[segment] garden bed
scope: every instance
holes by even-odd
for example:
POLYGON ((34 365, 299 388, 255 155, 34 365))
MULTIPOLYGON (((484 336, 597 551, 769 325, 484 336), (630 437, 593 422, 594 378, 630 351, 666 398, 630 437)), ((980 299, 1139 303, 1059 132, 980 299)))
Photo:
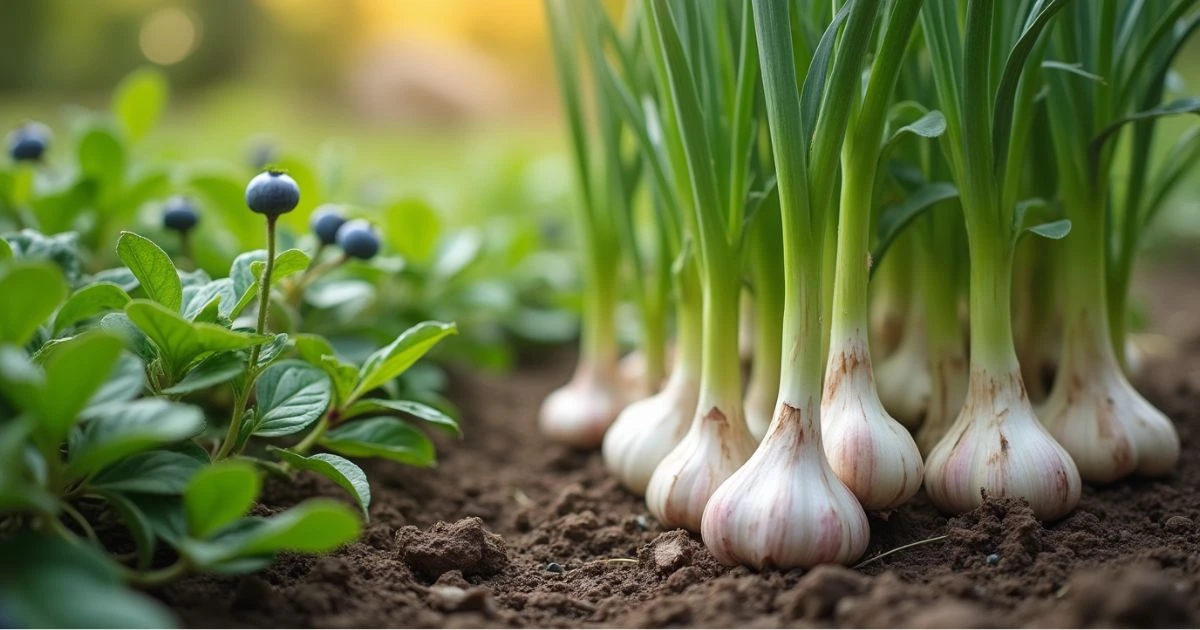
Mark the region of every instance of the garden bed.
MULTIPOLYGON (((1177 263, 1145 279, 1155 298, 1156 328, 1173 339, 1171 352, 1149 362, 1138 383, 1147 396, 1176 422, 1184 446, 1180 469, 1168 479, 1086 487, 1079 507, 1069 517, 1043 528, 1018 501, 992 501, 974 512, 952 519, 940 514, 921 496, 901 509, 872 517, 872 540, 865 559, 908 543, 946 536, 870 562, 858 570, 826 566, 810 572, 759 572, 721 567, 694 536, 660 530, 638 499, 622 490, 604 470, 598 453, 583 453, 548 444, 536 432, 534 420, 539 401, 569 373, 573 358, 563 352, 527 359, 521 370, 505 378, 456 372, 451 398, 463 407, 464 440, 438 444, 442 462, 436 470, 415 470, 385 463, 368 467, 374 497, 370 524, 361 542, 325 557, 285 555, 264 573, 241 577, 192 576, 156 593, 190 626, 737 626, 822 625, 845 626, 1194 626, 1200 623, 1200 360, 1200 293, 1190 280, 1196 264, 1177 263)), ((284 507, 313 494, 342 495, 332 484, 307 475, 296 486, 272 482, 267 510, 284 507)))

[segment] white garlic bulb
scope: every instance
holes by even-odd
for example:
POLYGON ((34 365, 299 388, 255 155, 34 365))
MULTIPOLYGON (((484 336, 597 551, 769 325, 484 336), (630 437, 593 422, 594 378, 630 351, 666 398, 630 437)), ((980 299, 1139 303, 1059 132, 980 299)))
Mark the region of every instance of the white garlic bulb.
POLYGON ((928 409, 915 436, 916 443, 922 454, 928 455, 953 424, 961 410, 966 396, 968 380, 967 359, 960 350, 932 357, 931 366, 931 392, 928 409))
POLYGON ((822 450, 817 403, 814 395, 802 409, 781 401, 770 429, 750 460, 718 488, 705 508, 701 528, 703 540, 717 559, 726 564, 744 564, 758 568, 806 568, 825 563, 848 564, 863 555, 869 541, 869 523, 859 502, 828 465, 822 450))
POLYGON ((1071 458, 1038 421, 1026 396, 1020 373, 1013 360, 1013 370, 998 375, 982 367, 972 367, 965 404, 956 422, 929 455, 926 461, 925 490, 932 502, 942 510, 955 513, 968 511, 982 504, 982 491, 993 497, 1011 496, 1027 500, 1038 519, 1051 520, 1067 515, 1079 501, 1081 486, 1079 472, 1071 458))
POLYGON ((752 371, 747 388, 744 403, 744 409, 747 427, 756 441, 761 441, 769 426, 773 413, 778 390, 778 373, 773 374, 774 380, 763 378, 752 371))
POLYGON ((748 459, 755 449, 756 443, 744 424, 740 403, 718 405, 709 400, 702 400, 698 405, 693 419, 686 435, 655 469, 646 488, 646 505, 653 516, 665 527, 681 527, 694 532, 699 532, 704 508, 713 492, 748 459))
POLYGON ((610 369, 600 370, 581 362, 574 376, 567 384, 551 393, 544 401, 539 412, 539 428, 542 434, 554 441, 578 448, 593 448, 599 446, 607 429, 624 406, 623 396, 617 385, 615 365, 610 369))
POLYGON ((884 407, 892 417, 906 427, 912 428, 919 425, 928 409, 932 387, 927 344, 924 327, 924 318, 913 308, 906 318, 903 335, 895 351, 880 362, 874 373, 876 379, 878 395, 884 407))
POLYGON ((921 455, 910 433, 886 413, 875 390, 866 340, 855 335, 840 341, 832 348, 826 372, 821 408, 821 430, 824 452, 831 468, 867 510, 883 510, 896 507, 908 501, 920 489, 924 468, 921 455))
POLYGON ((680 363, 675 368, 663 389, 654 395, 631 404, 622 411, 604 436, 602 454, 607 468, 614 473, 626 488, 639 495, 644 494, 652 473, 669 452, 682 440, 695 414, 699 390, 699 378, 689 366, 680 363))
POLYGON ((1083 479, 1092 482, 1110 482, 1134 474, 1153 476, 1169 474, 1176 466, 1180 456, 1180 440, 1172 422, 1136 391, 1121 370, 1106 337, 1085 338, 1069 341, 1059 373, 1050 396, 1038 412, 1042 422, 1073 458, 1083 479))

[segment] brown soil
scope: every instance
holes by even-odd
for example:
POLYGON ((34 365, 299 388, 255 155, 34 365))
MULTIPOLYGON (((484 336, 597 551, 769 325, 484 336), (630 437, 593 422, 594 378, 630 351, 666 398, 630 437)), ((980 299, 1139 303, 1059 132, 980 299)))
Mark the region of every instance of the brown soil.
MULTIPOLYGON (((360 542, 325 557, 285 556, 262 574, 238 577, 193 576, 157 592, 190 626, 512 626, 887 626, 932 627, 1030 626, 1200 626, 1200 326, 1193 318, 1200 300, 1186 273, 1166 271, 1153 282, 1163 286, 1154 312, 1192 313, 1186 322, 1159 320, 1160 328, 1180 341, 1168 355, 1150 362, 1138 385, 1177 424, 1184 446, 1181 468, 1172 477, 1085 488, 1080 508, 1059 522, 1042 526, 1022 503, 1002 499, 954 519, 938 513, 922 496, 900 510, 872 516, 872 540, 864 567, 764 573, 720 566, 693 535, 660 529, 641 504, 606 475, 598 454, 577 452, 543 442, 533 422, 539 400, 569 374, 570 356, 543 356, 507 378, 457 373, 452 397, 464 408, 464 441, 441 443, 441 467, 426 471, 379 463, 367 469, 372 481, 371 522, 360 542), (878 553, 935 537, 944 537, 871 561, 878 553)), ((270 509, 282 508, 315 493, 339 496, 335 485, 304 476, 295 484, 269 485, 270 509)))

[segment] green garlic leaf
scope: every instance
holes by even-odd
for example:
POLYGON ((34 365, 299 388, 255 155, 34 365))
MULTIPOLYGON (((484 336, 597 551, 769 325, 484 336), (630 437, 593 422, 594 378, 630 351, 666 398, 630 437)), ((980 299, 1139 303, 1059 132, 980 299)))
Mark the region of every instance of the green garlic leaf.
POLYGON ((272 365, 259 376, 256 386, 255 435, 266 437, 275 437, 292 434, 302 430, 317 420, 328 409, 332 394, 330 378, 321 370, 299 360, 289 360, 272 365))
POLYGON ((371 499, 370 487, 365 473, 353 462, 333 454, 323 453, 310 456, 305 456, 286 449, 267 447, 282 461, 298 469, 313 471, 335 482, 350 494, 354 498, 361 509, 365 518, 369 518, 368 511, 371 499))
POLYGON ((429 321, 418 324, 405 331, 395 341, 372 354, 361 367, 359 373, 359 382, 346 401, 352 401, 396 378, 422 357, 440 341, 446 337, 458 333, 455 324, 429 321))
POLYGON ((36 330, 46 321, 67 295, 67 285, 61 272, 52 265, 41 262, 18 262, 0 270, 0 296, 21 296, 20 308, 8 307, 0 309, 0 343, 10 343, 17 346, 24 346, 33 336, 36 330))
POLYGON ((161 628, 174 627, 176 622, 165 606, 151 597, 124 587, 117 564, 90 545, 74 545, 64 539, 35 535, 24 535, 0 543, 0 609, 4 610, 6 621, 17 627, 161 628))
POLYGON ((327 449, 349 457, 377 457, 419 467, 431 467, 436 465, 435 447, 426 435, 402 420, 389 417, 377 417, 348 423, 329 432, 320 439, 320 444, 327 449))
POLYGON ((71 295, 59 310, 54 321, 54 331, 56 335, 65 329, 81 321, 93 318, 112 311, 122 311, 130 299, 129 295, 120 287, 115 284, 107 282, 99 282, 83 288, 71 295))
POLYGON ((1059 240, 1067 236, 1071 229, 1071 221, 1067 219, 1064 219, 1051 222, 1044 223, 1026 228, 1026 232, 1052 240, 1059 240))
POLYGON ((163 495, 181 495, 194 475, 205 466, 205 462, 186 454, 174 451, 156 450, 134 455, 117 462, 101 471, 87 484, 90 489, 114 493, 129 493, 163 495))
POLYGON ((157 124, 165 109, 169 94, 169 89, 166 79, 160 71, 152 68, 141 68, 129 74, 119 83, 113 96, 112 109, 116 118, 131 141, 136 142, 140 140, 157 124))
POLYGON ((117 254, 138 280, 149 299, 162 305, 172 312, 178 313, 182 305, 182 284, 177 271, 169 256, 152 241, 131 232, 123 232, 118 240, 117 254))
POLYGON ((179 442, 195 436, 203 431, 205 423, 204 413, 197 407, 155 398, 146 398, 123 405, 112 405, 102 408, 86 422, 78 439, 72 441, 68 469, 78 477, 98 471, 133 454, 179 442))
POLYGON ((255 467, 250 463, 238 461, 223 461, 204 468, 194 475, 184 492, 184 505, 190 534, 201 539, 210 537, 219 530, 239 519, 248 512, 258 498, 261 487, 261 479, 255 467))
POLYGON ((387 412, 395 412, 411 416, 431 424, 436 428, 448 434, 461 437, 461 431, 457 422, 448 415, 437 409, 419 402, 404 400, 365 399, 356 402, 343 412, 343 418, 347 419, 367 415, 381 415, 387 412))

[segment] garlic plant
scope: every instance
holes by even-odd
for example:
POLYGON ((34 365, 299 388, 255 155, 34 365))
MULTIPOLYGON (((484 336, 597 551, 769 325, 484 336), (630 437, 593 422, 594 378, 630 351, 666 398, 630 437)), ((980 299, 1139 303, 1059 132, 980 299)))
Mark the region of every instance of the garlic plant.
MULTIPOLYGON (((791 5, 770 0, 756 0, 752 3, 762 62, 764 91, 783 225, 785 282, 783 360, 779 397, 770 427, 753 457, 715 492, 704 513, 702 535, 706 544, 722 562, 787 568, 851 562, 864 552, 869 535, 865 513, 851 492, 831 468, 822 445, 822 315, 824 222, 831 220, 837 161, 850 113, 847 103, 853 102, 879 9, 878 3, 868 0, 851 0, 844 5, 812 53, 803 92, 799 87, 795 61, 807 42, 793 43, 791 5), (831 56, 833 61, 824 90, 810 79, 824 76, 831 56), (817 106, 803 112, 800 104, 817 98, 817 106)), ((878 59, 902 52, 921 0, 897 0, 884 22, 887 32, 878 59)))
MULTIPOLYGON (((1040 71, 1039 38, 1056 13, 1065 6, 1066 0, 1033 3, 997 3, 993 0, 968 0, 964 29, 955 1, 930 1, 921 17, 930 52, 940 107, 947 117, 948 132, 943 143, 963 204, 970 258, 970 373, 965 404, 953 426, 931 451, 926 461, 926 492, 937 507, 957 513, 982 504, 984 494, 1027 499, 1040 519, 1054 519, 1069 513, 1079 500, 1081 484, 1078 470, 1069 455, 1037 421, 1025 391, 1013 341, 1011 303, 1013 258, 1016 238, 1023 230, 1022 217, 1015 214, 1020 181, 1018 166, 1029 148, 1029 130, 1040 71), (1001 74, 987 71, 1000 63, 1001 74)), ((1030 228, 1037 234, 1061 238, 1070 227, 1062 222, 1030 228)))
MULTIPOLYGON (((878 394, 888 412, 903 425, 910 428, 919 426, 928 409, 932 387, 923 303, 921 298, 922 288, 914 283, 911 295, 912 302, 907 310, 899 343, 891 354, 881 361, 877 370, 878 394)), ((911 252, 906 248, 900 248, 890 256, 889 264, 901 262, 906 273, 912 273, 911 252)))
MULTIPOLYGON (((1110 3, 1097 7, 1073 5, 1055 34, 1052 47, 1056 65, 1049 69, 1047 106, 1058 166, 1060 198, 1073 224, 1072 236, 1065 242, 1065 294, 1062 355, 1054 388, 1042 411, 1042 421, 1071 454, 1087 481, 1108 482, 1133 474, 1160 475, 1171 473, 1180 457, 1180 441, 1172 423, 1137 392, 1123 374, 1111 337, 1107 296, 1106 249, 1109 238, 1105 211, 1113 184, 1114 140, 1130 121, 1200 110, 1200 99, 1160 107, 1168 64, 1189 33, 1184 15, 1197 3, 1188 1, 1158 2, 1125 11, 1110 3), (1083 70, 1096 76, 1090 81, 1067 71, 1067 62, 1083 63, 1083 70), (1184 28, 1172 29, 1179 21, 1184 28)), ((1130 179, 1126 186, 1141 185, 1130 179)))
MULTIPOLYGON (((868 343, 868 283, 871 258, 869 251, 876 167, 883 152, 885 121, 911 34, 914 28, 921 2, 899 3, 888 18, 869 72, 865 94, 851 98, 849 128, 843 145, 829 357, 825 372, 820 414, 824 451, 834 472, 848 486, 866 510, 892 509, 909 500, 920 488, 924 469, 921 454, 909 432, 887 413, 876 389, 868 343)), ((889 360, 908 359, 905 348, 920 337, 912 331, 889 360)), ((910 309, 909 321, 920 322, 914 309, 910 309)))
POLYGON ((617 163, 616 147, 609 146, 604 168, 596 164, 585 120, 581 67, 572 34, 570 18, 562 0, 545 0, 555 54, 556 68, 568 122, 579 194, 577 218, 581 239, 584 285, 580 359, 574 375, 568 383, 548 396, 540 408, 538 421, 541 432, 553 441, 581 448, 593 448, 600 445, 606 430, 624 405, 624 397, 619 386, 615 319, 619 259, 618 230, 606 201, 617 204, 626 193, 611 195, 614 189, 621 190, 620 181, 625 174, 617 163))

